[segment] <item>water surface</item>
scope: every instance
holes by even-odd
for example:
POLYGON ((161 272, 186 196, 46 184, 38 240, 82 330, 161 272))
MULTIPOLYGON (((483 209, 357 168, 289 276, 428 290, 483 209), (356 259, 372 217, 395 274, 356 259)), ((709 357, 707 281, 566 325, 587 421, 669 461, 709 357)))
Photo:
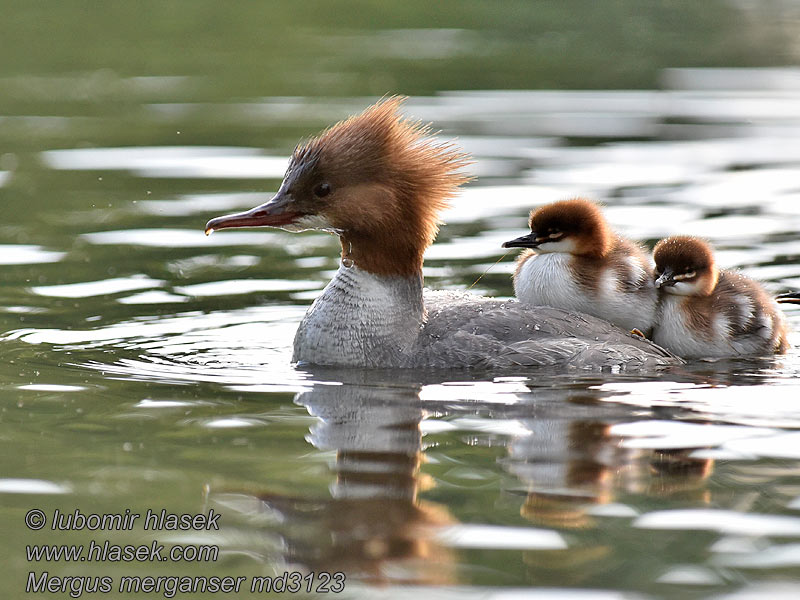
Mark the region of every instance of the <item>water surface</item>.
MULTIPOLYGON (((516 44, 490 27, 357 29, 319 37, 310 23, 298 64, 331 47, 331 58, 301 79, 290 67, 272 74, 276 87, 246 80, 256 67, 239 64, 226 76, 213 77, 167 53, 149 66, 109 49, 116 71, 102 70, 85 50, 70 50, 75 69, 58 67, 51 55, 17 57, 0 94, 0 278, 0 441, 4 458, 0 486, 6 597, 21 598, 29 571, 68 575, 173 575, 263 576, 292 571, 344 571, 347 597, 533 598, 797 597, 800 560, 800 338, 795 332, 788 355, 765 359, 696 362, 667 372, 635 375, 582 372, 390 372, 292 367, 290 360, 294 328, 338 265, 337 240, 325 234, 246 230, 203 236, 207 218, 257 205, 275 192, 295 141, 368 105, 386 91, 419 91, 405 103, 406 114, 431 123, 475 156, 475 178, 444 216, 447 224, 426 256, 425 283, 436 289, 468 289, 490 295, 510 297, 514 256, 499 245, 525 231, 528 210, 577 193, 602 201, 615 228, 648 244, 675 233, 699 234, 715 243, 720 263, 762 280, 772 293, 800 288, 800 71, 789 66, 767 68, 734 50, 724 20, 710 34, 706 68, 693 68, 663 45, 663 57, 598 79, 560 80, 547 66, 564 42, 537 37, 543 55, 536 86, 516 44), (220 531, 32 532, 23 522, 31 508, 90 514, 157 511, 222 513, 220 531), (161 544, 216 544, 221 556, 206 563, 27 562, 26 543, 150 543, 155 536, 161 544), (373 82, 330 74, 386 73, 373 82), (432 86, 434 64, 452 67, 432 86)), ((750 30, 754 39, 773 31, 768 19, 750 30)), ((220 57, 198 49, 197 60, 209 66, 220 57)), ((788 320, 800 331, 800 310, 787 308, 788 320)), ((591 45, 579 45, 578 56, 592 56, 591 45)))

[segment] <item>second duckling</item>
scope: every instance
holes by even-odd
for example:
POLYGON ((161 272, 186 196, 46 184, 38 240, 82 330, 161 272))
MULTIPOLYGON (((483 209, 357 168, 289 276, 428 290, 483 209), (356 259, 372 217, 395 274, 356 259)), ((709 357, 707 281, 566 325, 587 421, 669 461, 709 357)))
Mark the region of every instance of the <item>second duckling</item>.
MULTIPOLYGON (((758 283, 738 273, 718 269, 710 245, 702 239, 687 236, 674 236, 660 241, 654 248, 656 286, 659 290, 659 306, 652 338, 656 343, 685 358, 707 358, 784 353, 787 348, 787 326, 782 313, 776 303, 758 283)), ((785 301, 792 302, 791 295, 785 301)))

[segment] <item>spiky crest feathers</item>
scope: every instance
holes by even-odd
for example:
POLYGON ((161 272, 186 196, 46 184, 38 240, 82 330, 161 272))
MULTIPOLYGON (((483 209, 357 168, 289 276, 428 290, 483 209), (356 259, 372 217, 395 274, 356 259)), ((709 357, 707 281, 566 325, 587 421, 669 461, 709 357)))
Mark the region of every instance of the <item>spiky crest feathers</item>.
POLYGON ((439 216, 459 187, 470 178, 461 170, 470 162, 469 157, 450 142, 437 142, 429 126, 402 117, 398 112, 404 98, 390 97, 368 108, 361 114, 340 122, 298 147, 293 154, 289 170, 314 167, 336 181, 335 186, 348 191, 343 200, 326 208, 328 218, 342 233, 343 253, 361 266, 378 274, 411 274, 421 270, 423 252, 434 240, 440 224, 439 216))

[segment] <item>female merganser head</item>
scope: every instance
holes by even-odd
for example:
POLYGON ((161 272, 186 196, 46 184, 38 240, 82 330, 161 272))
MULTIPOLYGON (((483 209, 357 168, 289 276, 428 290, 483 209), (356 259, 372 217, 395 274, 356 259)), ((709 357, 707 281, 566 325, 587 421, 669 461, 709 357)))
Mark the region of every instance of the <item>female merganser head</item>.
POLYGON ((311 306, 296 331, 293 361, 323 365, 366 367, 499 367, 551 365, 635 368, 674 364, 680 360, 653 344, 609 327, 605 322, 553 308, 527 308, 514 303, 451 292, 422 292, 422 256, 437 234, 440 211, 468 178, 461 170, 468 163, 466 155, 430 137, 429 128, 398 116, 400 99, 390 98, 367 109, 364 113, 337 124, 295 150, 279 190, 269 202, 246 212, 211 219, 206 228, 207 233, 223 228, 268 225, 293 231, 316 229, 338 234, 342 247, 342 263, 336 275, 311 306))
POLYGON ((337 233, 342 243, 342 258, 373 274, 407 276, 420 273, 425 249, 432 243, 438 231, 438 215, 457 188, 469 178, 459 170, 468 163, 467 156, 448 144, 436 144, 428 138, 430 131, 428 127, 399 119, 396 112, 401 99, 392 98, 370 108, 362 114, 339 123, 294 150, 283 181, 276 195, 268 202, 247 212, 216 218, 207 223, 207 232, 224 228, 268 225, 294 232, 314 229, 337 233))
POLYGON ((517 298, 525 304, 555 306, 586 313, 605 319, 628 330, 637 329, 646 333, 651 329, 655 312, 657 295, 652 278, 652 267, 646 254, 640 246, 616 234, 609 226, 598 205, 581 197, 552 203, 531 212, 529 221, 531 233, 502 244, 506 248, 520 247, 529 249, 520 254, 514 276, 514 287, 517 298))
POLYGON ((788 346, 786 338, 787 328, 782 314, 775 302, 758 283, 737 273, 717 269, 711 246, 703 240, 687 236, 675 236, 660 241, 654 248, 655 272, 655 285, 659 291, 659 304, 653 334, 655 342, 684 357, 721 357, 743 355, 760 355, 785 352, 788 346))

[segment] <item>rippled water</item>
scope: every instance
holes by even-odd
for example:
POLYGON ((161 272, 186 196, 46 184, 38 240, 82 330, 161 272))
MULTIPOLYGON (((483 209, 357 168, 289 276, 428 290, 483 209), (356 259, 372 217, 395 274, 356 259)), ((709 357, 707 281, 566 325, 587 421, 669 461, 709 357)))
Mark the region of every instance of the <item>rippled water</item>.
MULTIPOLYGON (((0 195, 5 214, 0 226, 0 441, 5 464, 0 476, 0 512, 8 541, 0 556, 9 567, 5 597, 21 597, 29 570, 64 575, 268 575, 297 570, 345 572, 347 597, 540 598, 702 597, 795 598, 800 591, 800 334, 793 333, 790 353, 775 358, 694 363, 652 376, 523 371, 512 373, 431 372, 422 373, 296 368, 290 364, 293 330, 337 266, 337 241, 325 234, 251 230, 202 235, 207 218, 258 204, 276 190, 295 140, 367 106, 375 97, 269 97, 193 102, 202 78, 165 76, 114 80, 133 97, 137 118, 157 142, 119 144, 120 135, 96 133, 106 114, 50 116, 33 112, 8 116, 10 151, 0 150, 0 195), (30 532, 22 519, 33 508, 103 514, 164 508, 174 513, 221 512, 219 532, 158 532, 158 542, 219 544, 220 559, 207 564, 27 563, 23 546, 33 543, 151 543, 152 532, 30 532), (214 132, 253 126, 272 133, 258 145, 214 145, 214 132)), ((775 293, 800 287, 800 70, 754 69, 665 69, 655 90, 451 92, 409 98, 404 111, 437 127, 476 157, 473 182, 445 215, 446 225, 426 257, 425 280, 430 288, 467 289, 486 294, 510 296, 513 258, 499 244, 524 232, 529 208, 578 194, 601 200, 614 227, 648 244, 677 232, 701 235, 716 243, 720 263, 760 279, 775 293)), ((11 81, 13 96, 37 98, 43 86, 78 87, 82 75, 11 81)), ((451 52, 424 37, 419 52, 451 52)), ((789 322, 800 332, 800 310, 788 307, 789 322)))

